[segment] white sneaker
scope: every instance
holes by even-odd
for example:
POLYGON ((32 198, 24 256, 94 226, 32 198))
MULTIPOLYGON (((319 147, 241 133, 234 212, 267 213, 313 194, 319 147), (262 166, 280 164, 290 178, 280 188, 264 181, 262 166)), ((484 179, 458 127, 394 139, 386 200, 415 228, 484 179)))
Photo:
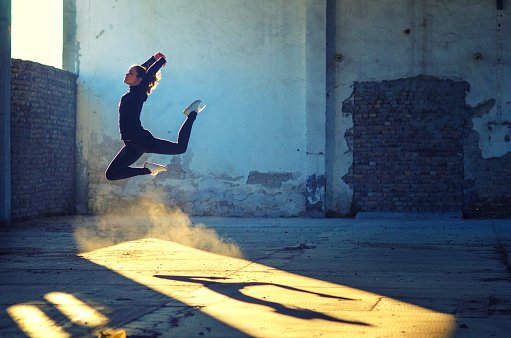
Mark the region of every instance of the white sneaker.
POLYGON ((187 116, 192 112, 194 111, 198 113, 200 113, 206 106, 201 107, 202 103, 202 101, 201 100, 197 100, 191 103, 183 112, 184 115, 187 116))
POLYGON ((165 171, 167 171, 167 167, 162 165, 146 161, 144 163, 144 168, 146 168, 150 170, 150 175, 155 176, 160 172, 165 171))

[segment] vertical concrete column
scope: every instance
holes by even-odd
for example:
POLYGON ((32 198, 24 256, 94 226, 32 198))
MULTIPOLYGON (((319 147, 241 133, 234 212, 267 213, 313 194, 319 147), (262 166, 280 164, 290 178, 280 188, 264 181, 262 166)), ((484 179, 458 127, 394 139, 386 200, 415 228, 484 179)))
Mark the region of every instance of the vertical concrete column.
POLYGON ((306 160, 305 168, 306 172, 306 214, 311 217, 325 217, 325 163, 326 141, 326 24, 327 20, 326 9, 326 0, 312 0, 306 2, 306 40, 305 44, 306 86, 306 160))
MULTIPOLYGON (((78 81, 76 112, 76 193, 76 212, 84 214, 88 212, 88 167, 87 163, 88 143, 84 135, 87 135, 87 125, 88 127, 87 117, 79 114, 80 100, 82 100, 78 93, 80 89, 80 84, 78 81)), ((77 0, 64 0, 63 5, 63 69, 73 73, 79 76, 80 70, 80 45, 77 39, 77 0)), ((82 8, 88 8, 88 1, 80 1, 79 3, 82 8)))
POLYGON ((78 75, 79 64, 78 53, 78 48, 76 40, 76 32, 77 28, 76 21, 76 0, 64 0, 63 3, 63 69, 78 75))
POLYGON ((1 224, 10 225, 11 217, 11 179, 10 156, 10 89, 11 67, 11 0, 0 0, 0 150, 0 222, 1 224))

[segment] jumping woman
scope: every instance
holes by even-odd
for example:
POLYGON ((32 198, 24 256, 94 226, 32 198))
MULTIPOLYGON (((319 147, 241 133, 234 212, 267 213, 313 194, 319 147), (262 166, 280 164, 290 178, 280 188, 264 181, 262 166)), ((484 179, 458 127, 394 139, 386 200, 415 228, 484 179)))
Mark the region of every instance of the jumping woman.
POLYGON ((128 85, 129 89, 121 98, 119 105, 119 127, 121 138, 124 144, 122 148, 112 161, 106 171, 105 175, 108 180, 119 180, 141 175, 156 175, 160 172, 168 170, 165 166, 145 161, 143 167, 130 167, 145 153, 150 153, 170 155, 183 154, 187 149, 192 127, 198 113, 204 109, 200 100, 195 101, 183 111, 186 118, 178 134, 177 142, 161 139, 154 137, 150 131, 142 127, 140 117, 143 105, 149 95, 156 87, 160 78, 160 68, 164 66, 166 62, 165 56, 158 52, 143 64, 130 67, 124 78, 124 83, 128 85))

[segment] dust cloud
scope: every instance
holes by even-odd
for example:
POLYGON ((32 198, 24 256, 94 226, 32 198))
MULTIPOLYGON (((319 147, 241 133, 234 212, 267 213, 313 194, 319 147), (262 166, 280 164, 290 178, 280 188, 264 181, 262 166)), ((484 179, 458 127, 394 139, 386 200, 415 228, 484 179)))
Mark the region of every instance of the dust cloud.
POLYGON ((203 224, 192 224, 190 217, 178 208, 151 201, 140 201, 122 209, 122 214, 115 210, 100 216, 90 216, 77 219, 74 225, 74 234, 78 249, 82 253, 128 241, 144 238, 154 238, 171 241, 187 246, 206 251, 231 257, 242 258, 242 253, 239 247, 229 239, 221 238, 215 230, 208 228, 203 224))

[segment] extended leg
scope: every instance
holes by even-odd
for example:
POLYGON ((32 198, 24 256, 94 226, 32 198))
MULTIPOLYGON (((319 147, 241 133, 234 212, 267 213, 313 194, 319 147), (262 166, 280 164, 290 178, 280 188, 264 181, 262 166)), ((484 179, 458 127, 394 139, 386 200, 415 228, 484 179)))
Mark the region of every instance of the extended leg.
POLYGON ((185 153, 187 149, 191 133, 192 127, 197 115, 195 112, 191 112, 181 127, 178 136, 177 142, 173 142, 168 140, 152 137, 145 138, 141 140, 133 141, 126 141, 126 144, 132 149, 141 153, 150 153, 170 155, 176 155, 185 153))

